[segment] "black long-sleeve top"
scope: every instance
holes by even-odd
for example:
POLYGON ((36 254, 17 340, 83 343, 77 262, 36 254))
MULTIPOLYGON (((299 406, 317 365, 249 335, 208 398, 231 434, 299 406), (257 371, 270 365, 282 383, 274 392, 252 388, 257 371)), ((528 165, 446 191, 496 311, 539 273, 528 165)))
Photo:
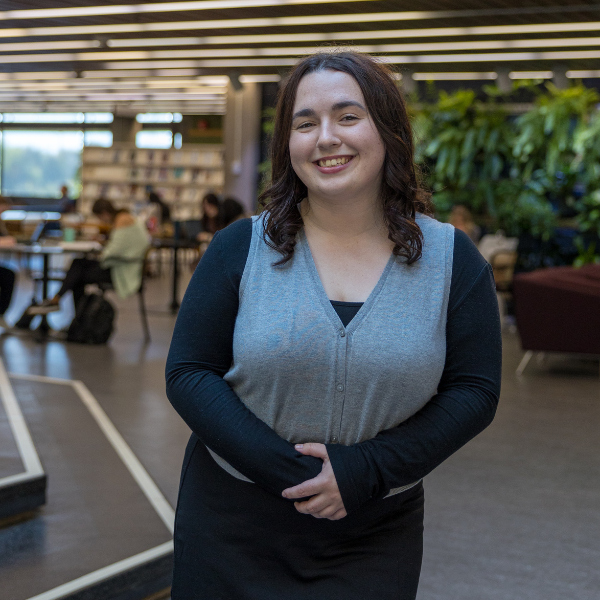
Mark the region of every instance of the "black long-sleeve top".
MULTIPOLYGON (((491 268, 464 232, 455 229, 453 264, 446 330, 446 361, 437 394, 418 412, 396 427, 380 432, 375 438, 349 446, 327 443, 327 449, 346 510, 354 511, 371 499, 383 497, 389 490, 418 481, 490 424, 494 416, 500 392, 501 346, 499 318, 491 268)), ((239 303, 238 290, 248 254, 252 232, 251 219, 243 219, 217 233, 191 279, 177 319, 166 367, 167 394, 174 407, 202 442, 255 483, 274 494, 318 475, 322 466, 322 460, 298 453, 292 443, 283 439, 248 409, 222 377, 231 368, 234 327, 239 303)))

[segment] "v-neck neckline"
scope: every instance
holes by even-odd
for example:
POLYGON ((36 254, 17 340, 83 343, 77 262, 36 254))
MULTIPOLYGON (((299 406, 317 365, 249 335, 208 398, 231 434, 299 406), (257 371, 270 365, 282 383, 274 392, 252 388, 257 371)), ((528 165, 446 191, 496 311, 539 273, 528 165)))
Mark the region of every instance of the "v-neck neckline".
POLYGON ((352 333, 358 326, 371 309, 384 285, 390 271, 395 261, 395 256, 392 252, 376 284, 365 301, 359 309, 357 313, 345 328, 339 316, 331 303, 332 301, 328 296, 325 290, 317 269, 310 247, 303 228, 298 233, 298 240, 300 248, 306 262, 311 280, 318 298, 322 306, 335 328, 339 330, 343 330, 348 333, 352 333))

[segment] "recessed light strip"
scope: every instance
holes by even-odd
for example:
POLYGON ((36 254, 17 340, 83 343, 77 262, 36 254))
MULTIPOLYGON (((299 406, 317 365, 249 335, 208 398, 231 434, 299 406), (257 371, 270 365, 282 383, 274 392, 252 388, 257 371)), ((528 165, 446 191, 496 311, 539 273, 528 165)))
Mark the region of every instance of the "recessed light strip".
POLYGON ((554 75, 553 71, 513 71, 508 74, 510 79, 516 80, 527 79, 551 79, 554 75))
POLYGON ((65 50, 78 49, 99 48, 102 44, 97 40, 64 40, 62 41, 55 41, 12 43, 4 43, 0 44, 0 52, 26 52, 50 50, 65 50))
MULTIPOLYGON (((246 48, 226 49, 151 50, 126 51, 88 52, 61 54, 25 54, 1 56, 1 60, 6 63, 95 61, 116 60, 147 60, 242 57, 279 56, 291 56, 308 55, 327 48, 311 46, 307 47, 246 48)), ((588 38, 549 39, 533 40, 499 40, 464 42, 450 42, 407 44, 362 45, 349 47, 361 52, 376 53, 459 51, 522 48, 541 48, 583 46, 600 46, 600 37, 590 37, 588 38)))
POLYGON ((565 73, 568 78, 577 78, 575 79, 584 78, 600 78, 600 70, 570 70, 565 73))
POLYGON ((495 80, 498 75, 494 72, 433 72, 429 73, 412 73, 412 79, 416 81, 449 80, 495 80))
POLYGON ((226 36, 134 38, 112 39, 107 40, 107 46, 113 48, 202 45, 239 45, 258 44, 344 41, 351 42, 358 40, 433 37, 454 37, 486 35, 559 33, 572 32, 600 31, 600 22, 586 23, 555 23, 536 25, 522 25, 475 27, 452 27, 421 29, 402 29, 317 33, 277 34, 226 36))
MULTIPOLYGON (((490 9, 492 10, 434 11, 427 13, 420 13, 418 19, 416 13, 402 12, 367 13, 308 16, 243 19, 209 20, 174 22, 136 23, 101 25, 87 25, 59 27, 7 28, 0 29, 0 37, 6 38, 13 37, 83 35, 141 33, 172 31, 217 30, 223 29, 283 27, 337 24, 355 24, 411 21, 432 18, 464 18, 472 16, 488 16, 519 13, 518 9, 490 9)), ((544 24, 477 27, 439 28, 441 30, 481 30, 480 36, 491 33, 516 33, 598 31, 598 23, 595 29, 589 27, 594 23, 585 22, 581 23, 554 23, 544 24)), ((543 7, 537 7, 528 11, 535 14, 543 14, 543 7)), ((426 32, 436 30, 414 29, 408 32, 426 32)), ((452 33, 448 35, 463 35, 459 33, 452 33)), ((430 34, 422 33, 421 36, 430 34)))
MULTIPOLYGON (((600 59, 600 51, 558 51, 556 52, 536 52, 453 54, 379 56, 381 61, 393 64, 443 63, 494 62, 555 60, 559 61, 581 59, 600 59)), ((281 67, 292 66, 297 62, 297 58, 274 58, 254 59, 228 59, 173 61, 143 61, 121 62, 108 62, 104 64, 104 69, 139 69, 146 68, 153 69, 184 68, 208 68, 281 67)))
POLYGON ((368 1, 373 0, 201 0, 196 1, 119 5, 85 6, 62 8, 34 9, 0 11, 0 20, 62 18, 73 18, 95 16, 120 15, 135 15, 147 13, 216 10, 244 8, 275 7, 293 5, 329 4, 345 2, 368 1))
MULTIPOLYGON (((195 68, 191 69, 174 68, 170 69, 111 70, 108 74, 105 70, 79 72, 79 78, 74 71, 48 72, 39 71, 31 72, 0 73, 0 85, 4 82, 30 82, 35 83, 48 81, 49 82, 63 81, 69 84, 78 85, 86 85, 86 81, 90 81, 95 84, 109 84, 116 80, 125 78, 130 82, 141 80, 146 83, 159 84, 182 81, 181 77, 204 86, 227 86, 229 79, 224 75, 198 75, 201 71, 195 68), (189 80, 190 76, 195 79, 189 80)), ((280 76, 276 74, 247 74, 239 76, 242 83, 280 81, 280 76)))

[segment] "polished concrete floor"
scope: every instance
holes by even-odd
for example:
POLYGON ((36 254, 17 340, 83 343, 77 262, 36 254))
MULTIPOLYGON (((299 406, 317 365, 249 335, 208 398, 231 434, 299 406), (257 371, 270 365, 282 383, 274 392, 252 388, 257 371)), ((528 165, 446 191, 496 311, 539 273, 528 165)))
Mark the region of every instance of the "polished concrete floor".
MULTIPOLYGON (((522 354, 515 334, 506 331, 502 398, 496 419, 486 431, 426 478, 426 513, 425 556, 418 600, 597 600, 600 596, 600 383, 597 361, 553 356, 540 363, 534 360, 520 379, 513 374, 522 354)), ((117 332, 107 346, 83 346, 54 341, 39 343, 27 335, 5 335, 0 338, 0 354, 9 372, 82 380, 166 497, 175 507, 180 465, 189 432, 165 398, 163 370, 174 320, 167 310, 170 289, 167 276, 149 281, 148 294, 152 343, 144 346, 135 298, 118 302, 117 332)), ((28 522, 29 531, 18 550, 3 541, 8 528, 0 529, 0 598, 4 600, 26 600, 35 586, 11 587, 11 595, 1 594, 7 580, 20 581, 20 573, 32 566, 41 576, 80 542, 76 527, 68 523, 73 510, 98 551, 75 555, 69 576, 102 563, 101 548, 112 554, 111 532, 126 525, 102 523, 103 515, 84 505, 91 499, 61 496, 57 488, 77 490, 75 474, 64 472, 49 482, 49 504, 28 522)), ((33 435, 46 454, 61 453, 60 436, 77 440, 76 453, 91 470, 102 441, 92 430, 87 416, 49 385, 12 380, 33 435), (54 439, 43 439, 42 404, 54 439)), ((122 468, 116 463, 102 466, 101 479, 125 508, 123 514, 146 509, 136 489, 123 477, 122 468)), ((121 556, 162 541, 165 535, 155 516, 144 512, 147 530, 136 528, 121 556)), ((14 320, 28 299, 23 285, 7 317, 14 320)), ((68 311, 52 316, 58 327, 68 318, 68 311)))

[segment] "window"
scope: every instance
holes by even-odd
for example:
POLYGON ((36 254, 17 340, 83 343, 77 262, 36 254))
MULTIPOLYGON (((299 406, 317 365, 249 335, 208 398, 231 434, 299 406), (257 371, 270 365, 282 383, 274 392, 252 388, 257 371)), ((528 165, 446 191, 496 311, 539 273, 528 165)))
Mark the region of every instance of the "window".
POLYGON ((142 123, 173 123, 178 123, 182 121, 182 117, 181 113, 139 113, 136 117, 137 122, 142 123))
POLYGON ((139 131, 136 135, 136 148, 162 149, 171 148, 173 143, 173 133, 169 130, 149 130, 145 131, 139 131))
POLYGON ((81 185, 81 155, 84 139, 83 131, 45 131, 5 130, 2 137, 3 155, 1 190, 2 194, 7 196, 60 197, 60 187, 66 183, 71 197, 78 197, 81 185))
POLYGON ((111 147, 113 142, 113 135, 111 131, 95 130, 88 130, 84 132, 84 146, 111 147))

